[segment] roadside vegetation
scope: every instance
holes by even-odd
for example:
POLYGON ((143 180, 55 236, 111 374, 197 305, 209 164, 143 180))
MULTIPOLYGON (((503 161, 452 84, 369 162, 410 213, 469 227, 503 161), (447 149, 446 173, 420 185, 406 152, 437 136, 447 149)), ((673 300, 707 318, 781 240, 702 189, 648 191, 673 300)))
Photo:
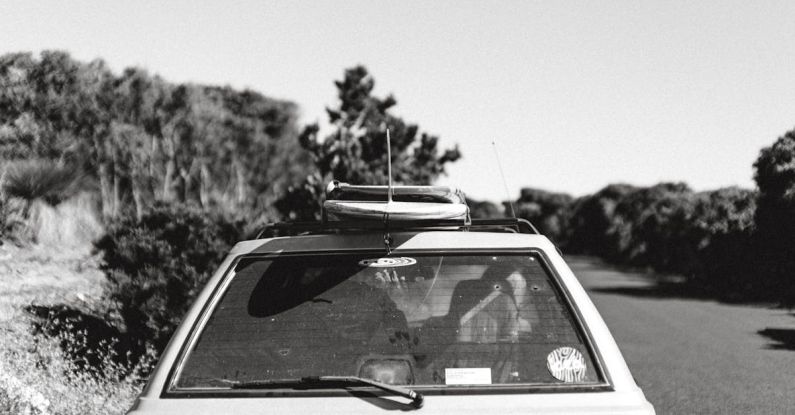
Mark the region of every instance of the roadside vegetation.
MULTIPOLYGON (((0 413, 123 414, 195 296, 236 240, 252 236, 266 221, 318 219, 325 184, 332 178, 362 184, 385 183, 386 129, 391 129, 393 171, 396 181, 429 185, 462 155, 457 148, 439 149, 438 138, 393 114, 396 98, 373 96, 374 79, 363 66, 348 68, 337 82, 338 102, 327 110, 330 128, 323 132, 318 125, 297 126, 295 105, 254 91, 195 84, 174 84, 135 67, 114 75, 102 61, 79 62, 62 52, 44 52, 39 56, 23 53, 0 56, 0 285, 0 413)), ((513 204, 517 215, 529 219, 568 253, 596 255, 610 262, 680 275, 689 289, 733 301, 775 301, 790 307, 795 301, 795 138, 791 131, 762 151, 754 166, 757 189, 728 188, 696 193, 684 183, 662 183, 648 188, 614 183, 592 195, 578 197, 526 187, 513 204)), ((470 199, 473 217, 506 216, 506 206, 470 199)))
POLYGON ((680 287, 695 295, 733 302, 767 302, 792 307, 795 303, 795 230, 795 129, 778 138, 771 146, 763 148, 753 166, 756 190, 731 187, 695 193, 686 183, 662 183, 648 187, 638 187, 626 184, 611 184, 593 194, 577 198, 536 189, 522 189, 521 196, 515 203, 518 215, 532 221, 567 253, 597 256, 613 264, 651 269, 659 273, 677 276, 680 287))
POLYGON ((235 242, 252 235, 267 221, 317 218, 325 184, 332 178, 362 183, 383 182, 386 159, 386 128, 391 130, 396 179, 428 185, 461 155, 457 148, 439 149, 438 139, 390 112, 397 102, 393 96, 378 97, 371 94, 376 82, 363 66, 349 68, 337 82, 339 102, 327 110, 331 128, 321 139, 318 125, 297 126, 295 104, 267 97, 255 91, 205 85, 171 83, 136 67, 114 75, 102 61, 80 62, 57 50, 36 56, 25 52, 0 56, 0 283, 4 288, 0 301, 0 413, 63 414, 124 414, 192 300, 235 242))

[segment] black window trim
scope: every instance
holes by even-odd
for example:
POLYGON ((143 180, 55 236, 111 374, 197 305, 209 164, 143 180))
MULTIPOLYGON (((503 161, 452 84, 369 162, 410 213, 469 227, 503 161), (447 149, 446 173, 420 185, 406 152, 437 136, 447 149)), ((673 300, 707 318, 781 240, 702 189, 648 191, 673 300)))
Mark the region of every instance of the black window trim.
MULTIPOLYGON (((442 385, 429 387, 411 385, 411 388, 426 395, 480 395, 503 394, 568 393, 609 392, 614 390, 609 372, 605 370, 603 358, 578 308, 574 307, 571 294, 544 251, 539 248, 498 248, 416 249, 394 249, 392 255, 461 255, 472 254, 507 255, 526 254, 537 255, 543 268, 550 276, 553 284, 573 320, 578 335, 582 336, 583 345, 589 353, 600 381, 589 383, 565 384, 534 384, 459 386, 442 385)), ((193 324, 170 369, 160 395, 161 399, 175 398, 180 399, 188 398, 317 397, 350 396, 349 391, 363 390, 378 396, 386 394, 372 387, 352 388, 345 390, 327 390, 323 389, 303 390, 231 390, 227 388, 185 389, 177 389, 176 383, 185 363, 188 353, 194 346, 199 334, 220 302, 229 285, 236 274, 234 270, 240 261, 252 259, 269 259, 288 256, 323 255, 346 255, 365 254, 384 255, 383 249, 361 249, 357 248, 323 251, 300 251, 240 254, 232 261, 222 277, 214 288, 193 324)))

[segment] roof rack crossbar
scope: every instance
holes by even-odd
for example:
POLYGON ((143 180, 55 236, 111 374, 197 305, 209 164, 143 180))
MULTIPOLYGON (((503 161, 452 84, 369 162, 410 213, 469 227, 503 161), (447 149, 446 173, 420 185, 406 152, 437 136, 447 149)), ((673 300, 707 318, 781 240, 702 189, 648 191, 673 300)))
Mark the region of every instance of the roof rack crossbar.
MULTIPOLYGON (((463 222, 459 220, 427 220, 405 221, 390 224, 390 228, 394 231, 407 230, 446 230, 455 229, 479 231, 492 229, 527 234, 540 234, 538 230, 527 220, 519 218, 501 218, 497 219, 471 219, 471 222, 463 222)), ((384 225, 382 221, 316 221, 312 222, 281 222, 268 224, 257 234, 257 239, 274 236, 305 234, 323 234, 344 231, 381 230, 384 225)))

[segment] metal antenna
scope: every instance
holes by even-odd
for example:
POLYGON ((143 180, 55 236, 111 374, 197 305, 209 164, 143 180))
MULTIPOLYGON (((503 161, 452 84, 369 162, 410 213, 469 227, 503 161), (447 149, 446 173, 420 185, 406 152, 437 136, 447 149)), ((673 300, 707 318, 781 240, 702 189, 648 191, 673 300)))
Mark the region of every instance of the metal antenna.
POLYGON ((393 189, 392 185, 391 152, 391 142, 390 131, 387 127, 386 133, 387 141, 387 150, 388 160, 387 159, 388 166, 388 203, 392 203, 392 195, 393 189))
POLYGON ((507 183, 501 164, 499 155, 495 141, 493 139, 492 144, 493 148, 497 162, 498 167, 503 182, 504 188, 511 213, 512 217, 516 218, 515 210, 514 209, 507 183))
POLYGON ((386 131, 387 145, 388 185, 388 198, 386 207, 384 211, 383 221, 385 226, 384 233, 384 243, 387 255, 391 255, 391 248, 392 238, 389 232, 389 208, 392 203, 392 190, 391 157, 391 142, 390 131, 387 127, 386 131))

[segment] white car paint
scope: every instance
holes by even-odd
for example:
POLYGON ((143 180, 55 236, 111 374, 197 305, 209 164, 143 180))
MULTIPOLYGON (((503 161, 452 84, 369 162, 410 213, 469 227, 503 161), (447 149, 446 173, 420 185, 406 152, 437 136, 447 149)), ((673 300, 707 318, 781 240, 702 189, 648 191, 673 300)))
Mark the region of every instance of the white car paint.
MULTIPOLYGON (((393 232, 392 252, 397 255, 402 251, 475 249, 480 250, 533 249, 541 252, 559 277, 590 335, 594 347, 609 384, 609 390, 593 392, 549 392, 535 391, 526 393, 457 395, 426 395, 423 408, 416 409, 416 413, 439 414, 633 414, 642 415, 654 414, 654 410, 635 382, 610 332, 585 291, 551 242, 542 235, 451 231, 393 232)), ((374 232, 361 234, 298 236, 246 241, 237 244, 202 291, 165 350, 146 387, 129 411, 130 415, 161 414, 303 414, 309 413, 348 414, 374 414, 402 408, 388 397, 303 397, 287 396, 277 397, 191 398, 163 397, 172 370, 180 357, 183 345, 190 342, 191 331, 197 321, 206 317, 229 279, 229 270, 238 257, 249 254, 270 254, 304 252, 355 251, 365 249, 384 249, 383 233, 374 232)))

